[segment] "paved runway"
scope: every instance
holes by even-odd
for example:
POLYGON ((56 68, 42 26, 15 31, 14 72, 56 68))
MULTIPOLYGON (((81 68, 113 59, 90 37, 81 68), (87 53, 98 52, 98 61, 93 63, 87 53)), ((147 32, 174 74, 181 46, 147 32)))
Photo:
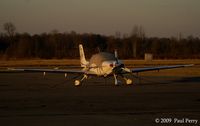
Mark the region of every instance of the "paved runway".
MULTIPOLYGON (((75 87, 72 80, 70 75, 66 80, 62 74, 47 74, 47 76, 43 77, 42 73, 0 73, 0 126, 14 126, 18 125, 23 126, 38 126, 43 125, 54 126, 58 126, 93 125, 99 126, 106 125, 112 126, 131 125, 162 125, 166 124, 175 125, 179 124, 174 119, 188 119, 199 120, 196 125, 200 125, 200 77, 196 76, 144 76, 141 80, 135 79, 135 84, 132 86, 120 85, 122 86, 114 86, 112 78, 108 79, 92 78, 85 81, 81 87, 75 87), (160 121, 157 123, 154 121, 160 121)), ((193 123, 184 122, 183 125, 193 125, 193 123)))

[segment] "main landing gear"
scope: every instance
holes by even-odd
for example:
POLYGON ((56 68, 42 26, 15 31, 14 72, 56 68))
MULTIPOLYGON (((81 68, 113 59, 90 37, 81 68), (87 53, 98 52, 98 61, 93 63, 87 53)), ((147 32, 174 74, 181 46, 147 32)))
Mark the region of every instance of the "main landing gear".
MULTIPOLYGON (((127 85, 132 85, 133 84, 132 80, 127 78, 122 75, 120 75, 125 81, 127 85)), ((120 84, 122 82, 117 79, 117 75, 115 74, 114 74, 114 81, 116 86, 120 84)))
MULTIPOLYGON (((85 73, 82 78, 79 80, 75 80, 74 82, 75 86, 80 86, 83 80, 87 79, 88 77, 85 73)), ((113 74, 114 78, 114 84, 117 86, 121 84, 121 83, 122 82, 117 79, 118 75, 117 74, 113 74)), ((133 84, 132 80, 127 78, 122 75, 120 75, 125 81, 127 85, 132 85, 133 84)))
POLYGON ((80 86, 83 80, 89 78, 87 77, 89 76, 85 75, 79 80, 75 80, 74 84, 76 85, 74 86, 80 86))

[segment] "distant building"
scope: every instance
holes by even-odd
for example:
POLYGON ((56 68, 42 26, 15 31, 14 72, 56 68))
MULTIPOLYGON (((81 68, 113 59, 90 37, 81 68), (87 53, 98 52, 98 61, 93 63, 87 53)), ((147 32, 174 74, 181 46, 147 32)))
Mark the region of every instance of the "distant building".
POLYGON ((153 54, 149 53, 145 53, 144 59, 146 60, 144 61, 152 61, 153 59, 153 54))

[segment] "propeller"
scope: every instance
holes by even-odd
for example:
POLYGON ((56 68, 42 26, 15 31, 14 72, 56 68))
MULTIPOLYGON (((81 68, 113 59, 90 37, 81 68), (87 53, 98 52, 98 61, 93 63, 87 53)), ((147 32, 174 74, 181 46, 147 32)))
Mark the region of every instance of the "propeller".
POLYGON ((115 49, 114 53, 117 65, 119 63, 118 58, 118 56, 117 49, 115 49))

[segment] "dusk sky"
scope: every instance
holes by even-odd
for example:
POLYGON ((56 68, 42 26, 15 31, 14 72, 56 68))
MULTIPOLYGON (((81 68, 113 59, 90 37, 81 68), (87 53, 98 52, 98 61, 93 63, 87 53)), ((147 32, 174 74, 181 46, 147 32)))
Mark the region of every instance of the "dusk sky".
POLYGON ((3 32, 3 24, 6 22, 12 22, 16 27, 18 32, 22 33, 27 32, 33 34, 39 34, 45 32, 50 32, 55 29, 61 32, 69 32, 73 30, 79 33, 94 33, 108 35, 115 35, 116 31, 121 32, 121 34, 130 34, 135 24, 136 25, 141 25, 145 30, 146 35, 150 37, 152 36, 161 37, 169 37, 173 36, 177 37, 180 32, 184 36, 192 35, 200 38, 200 0, 0 0, 0 31, 3 32))

